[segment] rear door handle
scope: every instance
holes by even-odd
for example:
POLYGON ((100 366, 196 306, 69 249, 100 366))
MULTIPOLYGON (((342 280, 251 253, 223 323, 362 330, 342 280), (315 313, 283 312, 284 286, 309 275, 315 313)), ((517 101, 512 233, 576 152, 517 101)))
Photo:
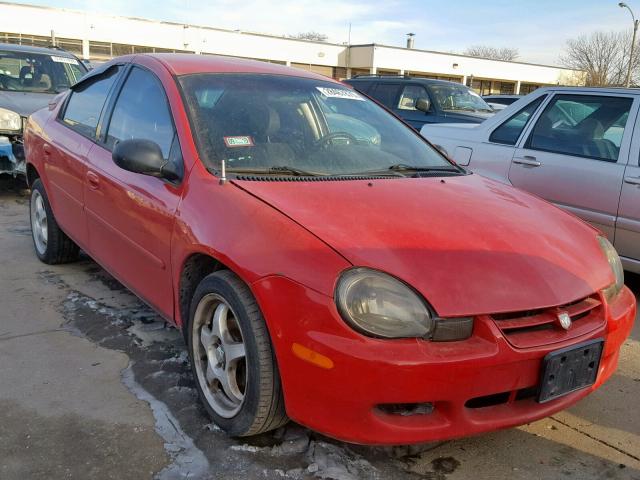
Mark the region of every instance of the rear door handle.
POLYGON ((536 157, 527 155, 526 155, 522 157, 514 157, 513 159, 513 163, 521 165, 533 167, 537 167, 541 166, 541 162, 536 160, 536 157))
POLYGON ((624 182, 633 185, 640 185, 640 177, 624 177, 624 182))
POLYGON ((94 189, 94 190, 99 188, 100 181, 98 175, 91 171, 88 171, 86 175, 87 180, 89 184, 90 188, 94 189))

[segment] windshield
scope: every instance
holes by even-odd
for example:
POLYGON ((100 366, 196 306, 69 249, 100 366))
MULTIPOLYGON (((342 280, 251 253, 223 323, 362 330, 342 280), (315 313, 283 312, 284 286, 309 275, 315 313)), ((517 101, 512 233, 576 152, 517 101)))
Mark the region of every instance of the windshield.
POLYGON ((441 85, 431 85, 430 88, 433 99, 438 105, 441 110, 450 111, 492 112, 493 110, 480 96, 464 85, 446 84, 441 85))
POLYGON ((0 91, 56 93, 67 89, 77 81, 86 73, 86 69, 75 58, 53 55, 15 51, 0 51, 0 91))
POLYGON ((197 74, 180 77, 180 82, 184 91, 201 154, 208 167, 218 171, 221 160, 225 160, 228 172, 250 171, 254 173, 312 174, 323 175, 364 174, 372 172, 397 172, 409 166, 422 168, 445 169, 456 169, 417 135, 378 105, 346 87, 329 81, 274 75, 251 74, 197 74))

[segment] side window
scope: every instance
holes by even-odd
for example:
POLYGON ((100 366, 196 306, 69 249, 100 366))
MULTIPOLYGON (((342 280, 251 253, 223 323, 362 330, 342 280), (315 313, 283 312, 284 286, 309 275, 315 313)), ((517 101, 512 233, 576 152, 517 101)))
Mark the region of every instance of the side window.
POLYGON ((370 96, 387 107, 392 109, 395 105, 394 104, 397 94, 400 84, 393 84, 381 83, 374 86, 373 90, 369 94, 370 96))
POLYGON ((508 145, 515 145, 517 141, 532 115, 533 115, 539 106, 546 97, 546 95, 543 95, 527 105, 503 123, 493 131, 489 138, 490 142, 508 145))
POLYGON ((71 92, 71 96, 68 101, 62 117, 63 122, 83 135, 94 138, 99 119, 108 94, 114 83, 120 67, 116 66, 109 69, 101 75, 89 80, 85 83, 79 85, 71 92))
POLYGON ((168 158, 174 136, 174 127, 163 87, 157 78, 151 72, 135 67, 131 71, 122 88, 116 101, 107 132, 107 147, 111 150, 117 141, 136 138, 150 140, 158 144, 162 150, 164 158, 168 158))
POLYGON ((528 148, 613 162, 617 161, 624 130, 632 103, 632 98, 589 95, 556 95, 539 118, 528 141, 528 148))
POLYGON ((416 110, 415 104, 419 98, 429 99, 426 89, 424 87, 417 85, 409 85, 404 87, 398 103, 396 108, 403 110, 416 110))

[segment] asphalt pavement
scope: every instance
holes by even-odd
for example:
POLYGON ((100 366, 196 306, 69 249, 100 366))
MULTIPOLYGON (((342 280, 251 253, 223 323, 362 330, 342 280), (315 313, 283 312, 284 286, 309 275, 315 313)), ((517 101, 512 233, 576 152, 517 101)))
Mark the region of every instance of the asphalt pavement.
MULTIPOLYGON (((210 423, 198 401, 181 335, 158 317, 87 256, 72 264, 52 267, 40 263, 33 252, 28 219, 28 193, 19 181, 0 181, 0 479, 207 479, 211 478, 266 479, 425 479, 430 480, 485 479, 640 479, 640 326, 638 322, 623 348, 617 373, 599 390, 565 412, 525 426, 454 441, 410 447, 380 448, 355 446, 332 440, 294 424, 251 439, 232 440, 210 423)), ((640 277, 627 275, 629 286, 640 294, 640 277)))

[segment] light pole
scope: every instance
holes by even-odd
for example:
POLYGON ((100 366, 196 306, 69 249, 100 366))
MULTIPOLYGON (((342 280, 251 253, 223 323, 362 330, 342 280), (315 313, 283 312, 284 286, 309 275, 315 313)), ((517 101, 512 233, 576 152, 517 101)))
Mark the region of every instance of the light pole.
POLYGON ((628 68, 626 79, 626 88, 630 87, 631 74, 633 63, 633 58, 637 31, 639 23, 639 20, 636 19, 632 10, 626 3, 620 1, 619 7, 628 9, 632 17, 634 26, 633 31, 632 41, 630 50, 630 54, 628 68))

